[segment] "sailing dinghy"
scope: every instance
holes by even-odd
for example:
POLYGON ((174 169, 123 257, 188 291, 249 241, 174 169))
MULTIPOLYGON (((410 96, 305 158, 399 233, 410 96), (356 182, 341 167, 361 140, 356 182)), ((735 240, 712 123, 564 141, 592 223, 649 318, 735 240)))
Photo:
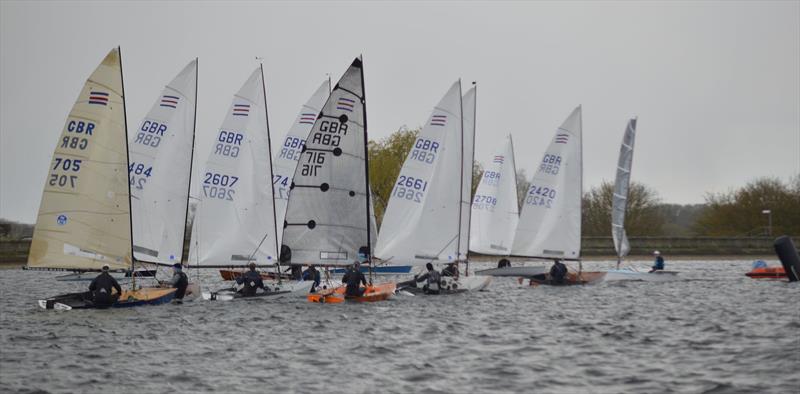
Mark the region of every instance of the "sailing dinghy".
MULTIPOLYGON (((557 130, 540 163, 527 192, 512 247, 512 256, 545 259, 575 261, 579 263, 578 271, 570 272, 563 284, 585 284, 601 281, 606 272, 583 272, 580 262, 581 239, 582 161, 582 112, 580 106, 575 109, 557 130)), ((542 266, 532 266, 524 277, 530 279, 530 284, 553 284, 542 266)))
MULTIPOLYGON (((277 262, 277 234, 275 221, 274 188, 272 181, 272 163, 265 89, 262 67, 257 67, 233 98, 222 125, 216 135, 216 140, 201 176, 202 184, 200 199, 193 225, 189 264, 191 268, 233 268, 244 269, 252 262, 261 267, 273 267, 277 262)), ((288 293, 304 295, 309 291, 312 282, 279 281, 265 286, 264 295, 283 295, 288 293)), ((216 291, 203 291, 203 299, 218 300, 238 298, 236 288, 226 288, 216 291)))
POLYGON ((612 201, 612 235, 618 259, 616 269, 608 271, 605 281, 624 281, 628 280, 649 281, 668 281, 676 279, 677 271, 663 271, 665 270, 650 272, 637 270, 632 266, 620 268, 621 263, 630 250, 630 246, 624 226, 628 199, 637 120, 637 118, 629 120, 622 141, 619 155, 612 201))
MULTIPOLYGON (((183 261, 183 250, 187 217, 195 134, 198 70, 198 62, 196 58, 184 68, 163 90, 131 138, 130 145, 129 179, 131 191, 131 211, 133 235, 133 257, 137 263, 166 267, 183 261)), ((187 288, 183 301, 192 300, 200 295, 199 283, 191 282, 187 288)))
MULTIPOLYGON (((332 90, 330 95, 315 120, 307 137, 294 173, 283 229, 281 252, 281 263, 322 266, 326 268, 350 266, 356 259, 365 259, 371 267, 372 245, 368 170, 366 106, 362 58, 356 58, 332 90)), ((389 298, 394 292, 394 283, 378 285, 371 283, 371 276, 363 297, 353 297, 352 301, 378 301, 389 298)), ((335 302, 344 300, 344 288, 339 284, 307 296, 310 302, 335 302)))
MULTIPOLYGON (((460 80, 454 82, 432 112, 416 139, 403 165, 388 202, 376 248, 376 256, 387 266, 401 266, 424 267, 428 262, 437 265, 462 262, 467 263, 469 233, 471 181, 475 117, 476 89, 472 88, 462 99, 460 80), (458 193, 453 193, 453 179, 459 179, 458 193)), ((464 274, 457 278, 443 276, 442 292, 456 292, 484 289, 492 279, 486 276, 469 275, 468 266, 464 274)), ((410 291, 419 290, 412 279, 406 282, 410 291)))
MULTIPOLYGON (((116 48, 109 53, 86 81, 70 113, 56 146, 45 185, 32 241, 27 267, 33 269, 53 269, 99 271, 105 265, 116 271, 135 271, 132 247, 130 187, 128 176, 128 152, 124 89, 120 49, 116 48)), ((174 297, 175 289, 155 288, 136 288, 135 275, 130 290, 124 290, 113 307, 128 307, 167 303, 174 297)), ((80 292, 62 295, 39 301, 41 308, 62 310, 95 308, 89 293, 80 292)))

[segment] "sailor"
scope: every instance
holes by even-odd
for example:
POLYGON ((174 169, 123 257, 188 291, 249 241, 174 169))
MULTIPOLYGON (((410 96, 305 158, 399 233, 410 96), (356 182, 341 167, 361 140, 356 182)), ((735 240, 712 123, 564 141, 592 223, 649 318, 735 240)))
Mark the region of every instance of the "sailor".
POLYGON ((236 283, 244 286, 239 291, 240 294, 245 297, 249 297, 254 296, 259 288, 263 289, 264 291, 268 291, 264 284, 260 274, 256 270, 256 266, 254 262, 249 262, 249 270, 236 279, 236 283))
POLYGON ((510 267, 511 265, 510 261, 508 259, 504 258, 503 258, 498 261, 497 268, 501 268, 510 267))
POLYGON ((95 306, 102 308, 110 307, 112 305, 118 300, 122 292, 121 286, 119 284, 109 273, 109 267, 107 263, 102 266, 102 272, 90 283, 89 290, 95 306), (112 289, 116 289, 116 293, 112 294, 112 289))
POLYGON ((653 272, 657 271, 664 270, 665 266, 664 260, 659 251, 658 252, 657 250, 652 253, 655 257, 655 262, 652 268, 649 272, 653 272))
POLYGON ((435 270, 431 263, 426 263, 427 272, 421 276, 417 277, 416 281, 419 282, 426 281, 426 283, 423 287, 423 292, 427 294, 440 294, 441 277, 439 272, 435 270))
POLYGON ((171 287, 177 289, 175 293, 174 299, 181 303, 186 293, 186 290, 188 286, 188 278, 187 274, 182 271, 182 267, 180 263, 174 263, 173 266, 173 274, 172 278, 168 282, 171 287))
POLYGON ((458 269, 455 263, 450 263, 441 271, 441 276, 446 277, 452 277, 457 279, 459 275, 458 269))
POLYGON ((354 261, 352 267, 348 269, 342 278, 342 282, 346 284, 345 297, 358 297, 363 295, 365 288, 359 287, 362 284, 367 287, 367 282, 365 276, 360 270, 360 264, 358 261, 354 261))
POLYGON ((313 280, 313 283, 310 292, 315 292, 317 286, 319 286, 321 280, 319 271, 312 264, 302 273, 302 280, 306 281, 313 280))
POLYGON ((550 280, 552 284, 563 284, 567 275, 568 271, 566 265, 562 263, 560 259, 555 259, 554 263, 549 272, 550 280))
POLYGON ((292 280, 298 280, 298 281, 302 279, 303 270, 302 269, 302 265, 296 264, 291 264, 290 269, 290 276, 292 280))

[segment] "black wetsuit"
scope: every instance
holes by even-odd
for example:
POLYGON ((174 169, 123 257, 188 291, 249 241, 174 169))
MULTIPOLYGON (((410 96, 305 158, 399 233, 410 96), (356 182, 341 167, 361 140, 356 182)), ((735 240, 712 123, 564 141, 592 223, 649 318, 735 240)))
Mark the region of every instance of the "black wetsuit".
POLYGON ((95 278, 91 283, 89 287, 94 304, 99 307, 109 307, 115 303, 119 298, 122 292, 121 286, 119 284, 108 272, 103 272, 95 278), (117 293, 112 295, 112 288, 116 289, 117 293))
POLYGON ((186 290, 188 286, 188 278, 187 274, 181 271, 177 271, 179 272, 175 272, 170 282, 175 289, 176 287, 175 299, 182 300, 186 294, 186 290))
POLYGON ((244 284, 244 286, 239 292, 245 297, 255 296, 258 288, 266 290, 264 286, 263 281, 259 273, 255 271, 248 271, 240 277, 235 280, 239 284, 244 284))
POLYGON ((567 266, 560 262, 554 262, 554 263, 549 272, 550 278, 552 284, 564 284, 567 273, 567 266))
POLYGON ((358 297, 363 295, 365 289, 361 288, 360 283, 367 287, 367 282, 365 276, 361 271, 354 268, 349 268, 342 278, 342 282, 347 284, 345 294, 346 297, 358 297))
POLYGON ((319 271, 318 271, 311 265, 307 270, 303 272, 302 279, 312 281, 314 282, 310 291, 311 292, 315 292, 316 287, 320 285, 321 280, 319 271))
POLYGON ((441 273, 441 276, 450 277, 458 277, 458 270, 455 265, 449 265, 443 269, 441 273))

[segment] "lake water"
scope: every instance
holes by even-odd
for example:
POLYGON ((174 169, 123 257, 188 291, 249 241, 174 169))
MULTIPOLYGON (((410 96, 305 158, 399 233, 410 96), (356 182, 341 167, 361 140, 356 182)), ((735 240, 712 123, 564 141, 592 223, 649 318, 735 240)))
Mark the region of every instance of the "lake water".
MULTIPOLYGON (((390 301, 371 304, 313 304, 300 300, 204 301, 120 310, 46 311, 36 306, 36 299, 77 290, 79 285, 53 281, 57 273, 10 270, 0 271, 0 392, 337 392, 411 392, 664 393, 796 393, 800 392, 800 283, 754 280, 743 276, 750 268, 750 260, 667 262, 668 269, 681 271, 681 281, 660 283, 620 282, 578 287, 522 287, 512 278, 495 278, 488 291, 446 296, 397 296, 390 301)), ((206 289, 222 287, 217 272, 204 271, 200 277, 206 289)), ((584 262, 584 269, 612 268, 612 262, 584 262)), ((633 262, 642 268, 650 262, 633 262)))

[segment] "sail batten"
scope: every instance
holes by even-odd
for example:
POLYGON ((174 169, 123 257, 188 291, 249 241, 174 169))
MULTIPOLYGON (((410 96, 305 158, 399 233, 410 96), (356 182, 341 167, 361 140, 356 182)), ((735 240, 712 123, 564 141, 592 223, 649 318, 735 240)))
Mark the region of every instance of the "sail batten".
POLYGON ((85 83, 68 117, 53 154, 38 214, 27 265, 32 268, 39 268, 99 270, 106 263, 113 269, 130 269, 132 261, 131 252, 130 205, 127 171, 128 166, 122 69, 119 48, 114 48, 102 61, 85 83))
POLYGON ((517 256, 544 258, 579 259, 581 248, 581 208, 582 186, 582 132, 581 107, 577 107, 557 130, 540 163, 526 194, 512 248, 512 255, 517 256))
POLYGON ((620 149, 615 180, 612 202, 612 235, 616 252, 620 259, 628 254, 630 250, 629 242, 624 227, 630 182, 637 119, 631 119, 628 123, 624 134, 620 149))

